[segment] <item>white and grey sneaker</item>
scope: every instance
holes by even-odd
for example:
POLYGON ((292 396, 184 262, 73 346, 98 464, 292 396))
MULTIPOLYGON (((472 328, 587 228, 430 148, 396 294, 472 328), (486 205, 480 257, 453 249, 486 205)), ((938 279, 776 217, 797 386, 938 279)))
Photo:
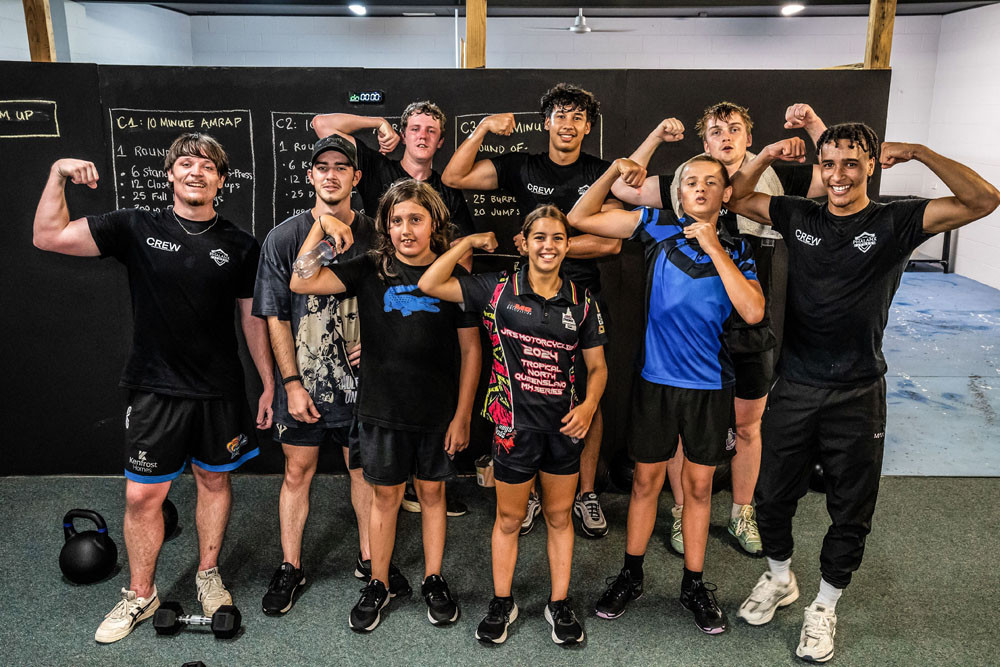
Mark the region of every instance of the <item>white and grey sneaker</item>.
POLYGON ((737 615, 751 625, 762 625, 771 621, 777 609, 792 604, 799 596, 799 591, 794 573, 790 573, 790 581, 786 584, 776 581, 770 571, 766 571, 761 576, 748 598, 742 603, 738 611, 737 615))
POLYGON ((115 642, 127 636, 142 621, 151 617, 160 605, 155 587, 151 597, 145 598, 137 597, 135 591, 121 589, 122 598, 108 614, 99 626, 95 634, 95 641, 102 643, 110 643, 115 642))
POLYGON ((796 655, 805 661, 819 663, 828 661, 834 656, 834 640, 837 618, 835 612, 813 601, 804 611, 804 621, 800 636, 800 641, 796 649, 796 655))
POLYGON ((519 533, 522 536, 526 535, 532 530, 536 518, 541 512, 541 504, 539 496, 532 492, 529 496, 526 515, 522 523, 519 533))
POLYGON ((578 495, 574 501, 573 512, 580 520, 582 530, 587 536, 597 538, 605 536, 608 532, 608 526, 597 495, 594 491, 578 495))
POLYGON ((222 582, 217 566, 204 571, 197 572, 196 576, 197 598, 202 605, 204 615, 211 617, 220 606, 233 604, 232 596, 222 582))

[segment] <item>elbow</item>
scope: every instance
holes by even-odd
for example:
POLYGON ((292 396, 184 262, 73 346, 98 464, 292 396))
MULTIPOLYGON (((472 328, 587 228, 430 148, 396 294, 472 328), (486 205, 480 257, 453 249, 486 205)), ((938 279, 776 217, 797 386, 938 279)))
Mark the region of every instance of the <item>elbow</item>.
POLYGON ((426 274, 418 280, 418 289, 426 295, 434 297, 432 283, 426 279, 426 274))
POLYGON ((612 256, 619 255, 622 249, 622 239, 612 239, 607 249, 607 255, 612 256))
POLYGON ((312 120, 312 126, 316 134, 320 139, 333 133, 333 129, 329 127, 324 115, 317 115, 312 120))
POLYGON ((764 319, 765 313, 765 304, 763 299, 759 299, 750 305, 747 313, 743 314, 743 318, 746 323, 750 325, 755 325, 759 323, 764 319))
POLYGON ((289 284, 289 287, 292 292, 298 294, 306 294, 309 292, 306 291, 304 282, 296 276, 293 276, 289 284))
POLYGON ((456 178, 453 172, 451 172, 446 168, 444 172, 441 175, 442 183, 446 186, 455 189, 463 189, 461 180, 456 178))

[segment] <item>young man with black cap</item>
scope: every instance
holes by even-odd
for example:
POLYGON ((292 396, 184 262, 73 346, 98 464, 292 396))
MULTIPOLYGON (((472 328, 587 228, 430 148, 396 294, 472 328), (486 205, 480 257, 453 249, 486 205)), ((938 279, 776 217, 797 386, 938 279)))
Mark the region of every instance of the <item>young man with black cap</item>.
POLYGON ((321 446, 340 445, 350 474, 352 503, 358 524, 359 546, 355 575, 363 580, 370 577, 368 527, 372 490, 361 471, 360 463, 349 456, 350 446, 356 438, 353 415, 357 394, 360 329, 355 298, 293 294, 288 288, 296 255, 317 218, 331 216, 351 227, 354 243, 333 259, 334 264, 369 250, 374 224, 370 218, 350 208, 351 191, 361 178, 355 145, 338 135, 331 135, 314 143, 311 165, 306 175, 316 194, 314 208, 286 219, 269 233, 263 244, 255 291, 254 314, 267 320, 275 362, 274 437, 281 445, 285 459, 284 477, 279 498, 279 516, 283 561, 274 574, 261 604, 265 614, 282 615, 292 608, 297 590, 306 582, 301 560, 302 537, 309 510, 309 491, 317 466, 321 446))
POLYGON ((154 580, 157 560, 164 539, 163 502, 173 482, 191 462, 197 493, 196 517, 199 557, 195 588, 204 614, 209 616, 233 599, 219 575, 218 560, 232 502, 230 473, 258 454, 253 418, 248 410, 233 321, 235 309, 264 389, 257 406, 256 427, 265 430, 271 426, 272 360, 264 321, 250 314, 259 249, 256 239, 216 213, 213 202, 226 178, 230 162, 222 146, 209 134, 191 133, 180 135, 166 152, 164 171, 173 191, 173 207, 160 210, 125 209, 71 220, 65 196, 66 181, 97 188, 98 174, 93 162, 68 158, 55 161, 35 213, 33 242, 37 248, 66 255, 116 258, 128 268, 134 323, 133 345, 120 382, 129 392, 125 416, 125 501, 124 534, 131 584, 97 629, 94 640, 105 644, 125 638, 138 623, 152 616, 160 604, 154 580))
POLYGON ((860 565, 874 510, 880 481, 886 426, 886 365, 881 345, 890 305, 912 251, 932 235, 957 228, 984 217, 1000 206, 1000 191, 969 168, 918 144, 881 143, 872 128, 858 122, 831 126, 818 140, 820 170, 827 197, 825 205, 797 197, 772 196, 752 191, 759 177, 774 160, 804 155, 801 139, 794 139, 769 146, 735 175, 732 209, 763 224, 772 224, 786 239, 789 252, 787 318, 778 371, 763 420, 764 447, 755 498, 767 569, 737 613, 752 626, 769 623, 778 608, 794 603, 800 592, 790 566, 793 549, 792 522, 799 499, 807 493, 809 472, 817 460, 823 464, 828 512, 832 521, 824 539, 820 557, 821 580, 819 594, 806 609, 796 656, 811 662, 825 662, 833 658, 837 601, 860 565), (866 191, 877 164, 887 168, 912 160, 922 162, 955 194, 946 198, 901 200, 884 204, 871 202, 866 191))
MULTIPOLYGON (((539 102, 549 140, 547 153, 512 153, 498 157, 475 160, 487 134, 510 135, 516 125, 512 112, 486 117, 458 148, 441 176, 446 185, 464 190, 495 190, 501 188, 515 196, 522 214, 526 215, 542 204, 553 204, 567 215, 586 190, 609 168, 611 163, 582 151, 582 143, 600 112, 600 105, 593 93, 568 83, 560 83, 546 92, 539 102)), ((608 526, 594 487, 603 431, 602 413, 598 408, 585 439, 580 468, 580 492, 574 505, 574 514, 580 518, 582 530, 590 537, 602 537, 607 534, 608 526)), ((566 277, 595 296, 606 319, 608 308, 600 298, 601 286, 597 258, 619 254, 622 241, 582 233, 572 229, 569 252, 562 268, 566 277)), ((522 534, 528 533, 542 509, 537 494, 531 494, 522 534)), ((585 372, 577 374, 577 393, 585 398, 586 376, 585 372)), ((620 208, 620 203, 609 197, 605 206, 620 208)), ((522 240, 518 234, 514 244, 523 253, 522 240)))

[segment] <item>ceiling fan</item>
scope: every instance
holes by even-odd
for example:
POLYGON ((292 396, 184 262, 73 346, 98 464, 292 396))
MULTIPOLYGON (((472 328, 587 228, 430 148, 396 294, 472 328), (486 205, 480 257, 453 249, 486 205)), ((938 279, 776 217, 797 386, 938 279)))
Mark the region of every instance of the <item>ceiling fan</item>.
POLYGON ((629 28, 623 29, 596 29, 592 28, 587 24, 587 20, 583 13, 583 9, 580 8, 573 24, 567 28, 545 27, 530 27, 525 29, 534 30, 541 30, 569 32, 575 34, 587 34, 593 32, 626 32, 634 30, 629 28))

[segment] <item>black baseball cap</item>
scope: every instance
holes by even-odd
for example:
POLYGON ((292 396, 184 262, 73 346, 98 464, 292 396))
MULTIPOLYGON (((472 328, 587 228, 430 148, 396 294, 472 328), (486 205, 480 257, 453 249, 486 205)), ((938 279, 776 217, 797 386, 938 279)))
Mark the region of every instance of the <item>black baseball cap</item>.
POLYGON ((333 134, 319 140, 314 144, 312 153, 311 162, 314 163, 319 155, 328 150, 333 150, 341 153, 346 157, 353 168, 358 169, 357 151, 355 145, 343 137, 337 134, 333 134))

